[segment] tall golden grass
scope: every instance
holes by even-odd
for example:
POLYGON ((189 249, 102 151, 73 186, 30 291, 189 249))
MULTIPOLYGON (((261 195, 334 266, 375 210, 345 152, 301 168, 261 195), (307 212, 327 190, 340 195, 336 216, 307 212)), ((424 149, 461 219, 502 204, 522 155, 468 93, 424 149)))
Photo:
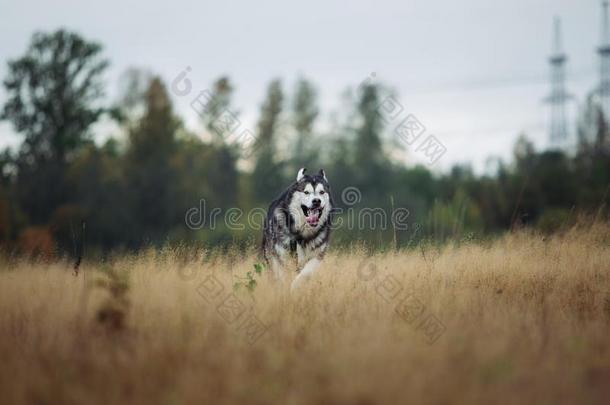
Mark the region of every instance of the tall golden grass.
POLYGON ((438 248, 423 245, 409 251, 369 255, 357 249, 329 254, 316 277, 294 294, 253 271, 256 255, 224 254, 184 249, 150 250, 137 255, 117 257, 105 263, 84 263, 76 278, 68 264, 4 261, 0 273, 0 404, 95 404, 118 403, 142 404, 233 403, 331 404, 466 403, 604 403, 610 396, 610 224, 584 224, 550 237, 523 230, 486 243, 463 243, 438 248), (248 271, 257 283, 251 292, 243 286, 248 271))

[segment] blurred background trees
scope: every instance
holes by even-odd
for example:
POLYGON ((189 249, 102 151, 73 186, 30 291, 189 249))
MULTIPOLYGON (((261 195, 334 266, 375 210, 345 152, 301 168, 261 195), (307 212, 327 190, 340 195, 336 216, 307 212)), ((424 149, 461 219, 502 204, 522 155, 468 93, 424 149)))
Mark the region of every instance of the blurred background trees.
POLYGON ((408 208, 408 227, 396 229, 392 226, 337 230, 337 243, 364 241, 375 247, 404 246, 425 238, 440 241, 492 235, 519 226, 536 226, 548 233, 575 219, 581 211, 607 215, 610 179, 610 142, 607 120, 592 97, 582 109, 577 129, 578 145, 575 151, 536 150, 524 134, 516 141, 512 162, 497 161, 485 174, 475 175, 468 166, 456 166, 445 174, 434 173, 424 166, 407 167, 389 156, 386 129, 379 108, 389 92, 379 84, 364 84, 349 98, 331 126, 322 126, 316 86, 305 78, 299 78, 290 93, 279 79, 271 80, 261 105, 252 153, 245 153, 230 125, 240 116, 233 106, 234 86, 229 77, 221 76, 211 86, 209 107, 202 119, 200 133, 189 133, 176 113, 163 79, 144 69, 130 69, 121 79, 121 93, 115 105, 105 105, 103 75, 108 63, 103 56, 101 45, 64 30, 35 34, 24 56, 10 62, 4 84, 8 98, 2 107, 2 119, 9 121, 23 139, 20 150, 0 152, 0 243, 5 250, 47 256, 74 254, 80 220, 87 220, 87 247, 100 252, 168 243, 201 243, 215 246, 255 242, 261 232, 247 223, 246 213, 239 220, 245 227, 226 227, 225 214, 231 208, 264 208, 295 178, 298 168, 305 166, 313 173, 324 167, 334 189, 334 198, 345 222, 349 213, 357 217, 364 208, 382 208, 390 219, 393 207, 408 208), (92 141, 92 126, 105 116, 119 127, 119 134, 102 143, 92 141), (185 213, 192 208, 201 208, 201 226, 186 226, 185 213), (361 198, 355 205, 340 198, 345 187, 357 187, 361 198))
POLYGON ((319 110, 317 104, 317 92, 313 84, 301 77, 297 82, 294 97, 292 102, 292 106, 294 137, 292 141, 290 153, 291 163, 290 167, 291 173, 297 173, 301 167, 305 167, 314 168, 320 166, 320 161, 319 157, 322 149, 320 140, 315 138, 314 127, 316 120, 319 115, 319 110))
POLYGON ((254 166, 250 182, 254 201, 259 204, 271 202, 270 197, 278 195, 283 190, 287 177, 285 171, 286 165, 278 152, 278 139, 283 122, 282 117, 284 106, 284 95, 280 79, 275 79, 269 85, 261 109, 254 148, 254 166))
POLYGON ((90 128, 105 111, 99 104, 103 94, 101 75, 109 63, 100 56, 101 46, 93 42, 88 42, 75 34, 60 30, 52 34, 35 34, 24 56, 9 63, 7 77, 4 84, 8 97, 0 117, 11 122, 16 131, 23 135, 23 144, 15 160, 17 181, 16 196, 19 205, 32 224, 43 224, 49 221, 56 208, 67 201, 71 191, 65 181, 67 167, 85 143, 90 142, 90 128))

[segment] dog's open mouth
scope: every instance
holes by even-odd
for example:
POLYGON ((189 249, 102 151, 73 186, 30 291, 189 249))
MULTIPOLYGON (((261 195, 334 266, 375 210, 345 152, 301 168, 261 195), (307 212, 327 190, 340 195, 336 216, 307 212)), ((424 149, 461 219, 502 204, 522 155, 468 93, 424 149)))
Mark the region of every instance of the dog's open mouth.
POLYGON ((315 226, 318 224, 322 211, 323 207, 315 207, 309 208, 304 205, 301 206, 304 215, 305 215, 307 223, 311 226, 315 226))

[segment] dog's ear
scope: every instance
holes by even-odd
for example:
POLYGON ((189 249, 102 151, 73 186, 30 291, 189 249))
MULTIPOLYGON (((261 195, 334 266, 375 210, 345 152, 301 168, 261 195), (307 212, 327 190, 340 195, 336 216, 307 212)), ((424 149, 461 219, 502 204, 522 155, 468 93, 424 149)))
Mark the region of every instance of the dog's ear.
POLYGON ((298 171, 297 178, 296 177, 297 182, 301 180, 304 177, 306 170, 307 169, 303 167, 298 171))
POLYGON ((320 168, 319 175, 323 177, 325 181, 328 181, 326 175, 325 176, 325 172, 322 168, 321 170, 320 168))

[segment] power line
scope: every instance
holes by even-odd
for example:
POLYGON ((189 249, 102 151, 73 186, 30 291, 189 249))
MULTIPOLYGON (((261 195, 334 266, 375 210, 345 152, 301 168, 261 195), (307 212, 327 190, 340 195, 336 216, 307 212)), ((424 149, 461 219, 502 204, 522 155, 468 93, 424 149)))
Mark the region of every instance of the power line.
POLYGON ((512 132, 518 133, 519 132, 530 132, 543 130, 545 128, 545 124, 541 122, 531 123, 523 125, 508 126, 498 127, 493 127, 485 129, 461 130, 437 131, 436 134, 443 137, 447 136, 466 135, 488 135, 512 132))
MULTIPOLYGON (((410 95, 428 94, 437 93, 465 91, 474 91, 498 88, 538 85, 548 84, 548 74, 544 73, 539 73, 535 74, 498 78, 471 79, 429 86, 415 85, 407 85, 401 87, 410 95)), ((579 80, 583 78, 591 78, 595 76, 595 68, 584 68, 577 71, 568 72, 565 74, 566 80, 579 80)))

